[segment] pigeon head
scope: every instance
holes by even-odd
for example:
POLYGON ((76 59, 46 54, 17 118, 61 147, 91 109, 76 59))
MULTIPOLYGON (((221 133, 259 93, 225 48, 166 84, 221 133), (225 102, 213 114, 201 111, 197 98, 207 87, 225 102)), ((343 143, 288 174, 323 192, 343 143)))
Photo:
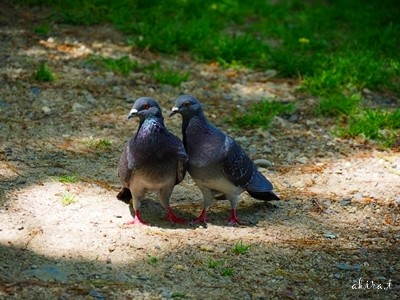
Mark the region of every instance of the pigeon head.
POLYGON ((130 119, 134 117, 139 117, 140 120, 143 120, 149 117, 157 117, 162 118, 162 114, 161 109, 157 101, 152 98, 148 97, 141 97, 136 100, 131 110, 128 115, 128 119, 130 119))
POLYGON ((176 99, 176 101, 175 105, 172 109, 170 116, 172 116, 176 114, 176 113, 180 113, 184 118, 195 116, 203 115, 202 109, 200 104, 198 100, 194 97, 189 95, 182 95, 176 99))

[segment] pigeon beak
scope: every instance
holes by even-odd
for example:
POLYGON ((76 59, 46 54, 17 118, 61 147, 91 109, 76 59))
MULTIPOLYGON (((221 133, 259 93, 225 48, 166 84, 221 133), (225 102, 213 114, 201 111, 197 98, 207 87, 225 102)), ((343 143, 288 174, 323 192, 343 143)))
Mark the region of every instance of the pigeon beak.
POLYGON ((136 116, 138 112, 138 110, 134 108, 129 112, 128 117, 128 119, 132 119, 131 118, 136 116))
POLYGON ((179 108, 177 107, 173 107, 171 112, 169 116, 170 117, 176 114, 179 110, 179 108))

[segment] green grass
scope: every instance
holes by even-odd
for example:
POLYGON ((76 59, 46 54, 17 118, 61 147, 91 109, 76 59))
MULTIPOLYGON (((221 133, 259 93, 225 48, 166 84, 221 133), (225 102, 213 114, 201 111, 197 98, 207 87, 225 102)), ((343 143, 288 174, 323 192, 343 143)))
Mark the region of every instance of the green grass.
POLYGON ((112 58, 97 56, 93 56, 87 61, 91 64, 94 64, 106 70, 111 71, 124 76, 128 76, 131 71, 136 70, 138 69, 139 65, 140 64, 136 61, 131 59, 127 56, 124 56, 116 59, 112 58))
MULTIPOLYGON (((320 100, 315 112, 318 116, 338 118, 349 117, 346 136, 363 135, 369 138, 379 138, 379 134, 373 134, 358 125, 365 118, 371 118, 371 112, 363 110, 359 96, 364 87, 374 92, 400 97, 400 20, 400 7, 396 0, 373 0, 365 2, 360 0, 308 1, 290 0, 282 1, 196 0, 187 1, 177 0, 158 0, 142 1, 120 0, 113 1, 99 0, 16 0, 12 2, 33 5, 43 5, 51 8, 53 13, 47 23, 59 22, 84 25, 110 23, 126 34, 128 44, 138 51, 143 49, 176 55, 183 52, 188 53, 197 61, 217 62, 224 67, 243 67, 265 70, 275 69, 278 77, 299 79, 302 91, 320 100)), ((236 113, 233 119, 245 127, 268 127, 277 107, 258 106, 241 116, 236 113)), ((188 79, 189 75, 165 68, 144 66, 154 80, 175 86, 188 79)), ((126 76, 138 66, 128 58, 99 60, 104 68, 126 76)), ((55 79, 44 64, 34 77, 40 81, 51 81, 55 79)), ((35 31, 39 34, 45 34, 50 29, 40 24, 35 31)), ((385 118, 385 113, 377 113, 375 118, 385 118)), ((394 135, 395 129, 384 129, 394 135)))
POLYGON ((187 295, 185 293, 181 292, 173 292, 171 296, 171 298, 187 298, 187 295))
POLYGON ((37 69, 34 74, 34 78, 39 81, 46 82, 51 82, 55 80, 55 76, 51 69, 50 68, 46 63, 42 63, 37 69))
POLYGON ((350 137, 363 136, 366 138, 378 141, 382 145, 388 147, 392 145, 400 131, 400 108, 390 112, 380 109, 366 109, 357 114, 351 115, 346 124, 337 128, 337 135, 344 137, 350 137))
POLYGON ((236 111, 233 115, 230 122, 236 126, 248 128, 258 127, 267 128, 270 126, 272 120, 275 116, 288 114, 292 113, 295 109, 295 105, 292 103, 283 103, 274 101, 262 100, 255 104, 250 106, 245 112, 241 114, 236 111))
POLYGON ((325 96, 321 98, 315 110, 315 114, 318 115, 334 117, 345 115, 350 115, 357 110, 359 104, 361 99, 361 94, 357 93, 350 96, 345 96, 339 93, 340 94, 334 94, 325 96))
POLYGON ((68 193, 64 194, 61 198, 61 203, 63 206, 67 206, 73 204, 77 202, 77 199, 75 195, 68 193))
POLYGON ((110 150, 112 146, 112 142, 108 139, 106 138, 103 138, 99 139, 93 139, 86 141, 86 146, 92 149, 101 150, 107 151, 105 150, 110 150))
POLYGON ((170 69, 157 68, 151 73, 153 78, 158 82, 164 84, 168 84, 174 86, 178 86, 183 82, 188 80, 190 76, 188 73, 180 72, 170 69))
POLYGON ((75 183, 79 181, 79 178, 75 175, 62 175, 58 177, 56 177, 56 180, 62 183, 75 183))
POLYGON ((286 1, 246 1, 232 0, 226 1, 204 0, 183 1, 179 0, 155 0, 144 2, 125 0, 112 1, 100 0, 68 1, 54 0, 14 0, 14 2, 33 5, 41 4, 53 8, 53 19, 66 23, 87 25, 109 22, 127 34, 129 43, 135 47, 163 53, 176 54, 182 51, 190 52, 196 59, 218 61, 225 65, 234 64, 263 69, 275 68, 282 77, 299 77, 304 79, 304 88, 314 94, 318 95, 334 91, 342 91, 350 83, 358 88, 366 87, 370 89, 388 89, 400 93, 398 82, 400 54, 397 50, 400 42, 400 23, 398 19, 400 9, 395 0, 350 1, 340 0, 327 2, 290 0, 286 1))
POLYGON ((211 269, 215 269, 220 266, 224 265, 225 262, 222 260, 217 260, 213 259, 210 257, 209 257, 206 264, 207 264, 207 267, 211 269))
POLYGON ((234 273, 235 273, 233 268, 225 268, 221 270, 221 275, 223 276, 227 276, 229 277, 234 275, 234 273))
POLYGON ((157 257, 150 255, 148 255, 147 259, 147 263, 153 265, 157 264, 159 260, 157 257))
POLYGON ((40 35, 45 36, 43 35, 47 35, 50 32, 51 28, 49 24, 48 23, 44 23, 39 25, 34 28, 34 33, 40 35))
POLYGON ((251 245, 242 244, 244 243, 242 241, 238 241, 240 242, 236 243, 232 249, 232 252, 237 255, 243 255, 248 253, 250 249, 251 245))

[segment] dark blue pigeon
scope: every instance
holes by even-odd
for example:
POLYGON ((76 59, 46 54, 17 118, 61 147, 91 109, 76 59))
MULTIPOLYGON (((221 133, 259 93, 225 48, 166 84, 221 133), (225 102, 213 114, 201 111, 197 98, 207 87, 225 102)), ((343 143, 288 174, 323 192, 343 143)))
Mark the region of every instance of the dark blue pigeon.
POLYGON ((167 220, 173 223, 187 223, 187 221, 175 215, 169 204, 170 197, 175 185, 179 183, 184 179, 188 158, 183 145, 179 138, 168 131, 165 126, 160 106, 154 99, 147 97, 143 97, 136 100, 127 118, 139 117, 139 127, 136 134, 127 143, 119 161, 118 174, 123 187, 116 197, 127 203, 131 203, 133 207, 135 216, 129 224, 147 224, 142 219, 139 211, 141 201, 149 191, 158 191, 161 204, 167 212, 167 220))
POLYGON ((208 122, 204 115, 200 104, 197 99, 192 96, 184 95, 177 98, 176 103, 170 115, 171 116, 179 112, 182 116, 182 125, 183 143, 189 158, 188 170, 191 176, 201 191, 204 199, 204 207, 201 214, 195 221, 198 222, 206 222, 206 213, 213 200, 213 191, 223 192, 231 204, 231 215, 228 220, 228 224, 232 225, 240 222, 236 215, 236 210, 238 203, 238 197, 242 192, 246 191, 253 197, 260 200, 279 200, 279 197, 274 193, 272 184, 257 169, 252 160, 248 157, 240 146, 236 141, 208 122))

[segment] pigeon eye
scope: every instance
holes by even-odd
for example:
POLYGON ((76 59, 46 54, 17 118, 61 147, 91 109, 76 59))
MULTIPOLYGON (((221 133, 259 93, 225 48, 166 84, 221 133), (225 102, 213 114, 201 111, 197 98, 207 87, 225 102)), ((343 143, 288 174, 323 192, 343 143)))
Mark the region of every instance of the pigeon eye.
POLYGON ((142 106, 143 107, 141 108, 146 110, 150 108, 150 105, 149 104, 145 104, 142 106))
POLYGON ((183 107, 186 107, 187 108, 191 106, 191 103, 188 101, 183 103, 183 107))

